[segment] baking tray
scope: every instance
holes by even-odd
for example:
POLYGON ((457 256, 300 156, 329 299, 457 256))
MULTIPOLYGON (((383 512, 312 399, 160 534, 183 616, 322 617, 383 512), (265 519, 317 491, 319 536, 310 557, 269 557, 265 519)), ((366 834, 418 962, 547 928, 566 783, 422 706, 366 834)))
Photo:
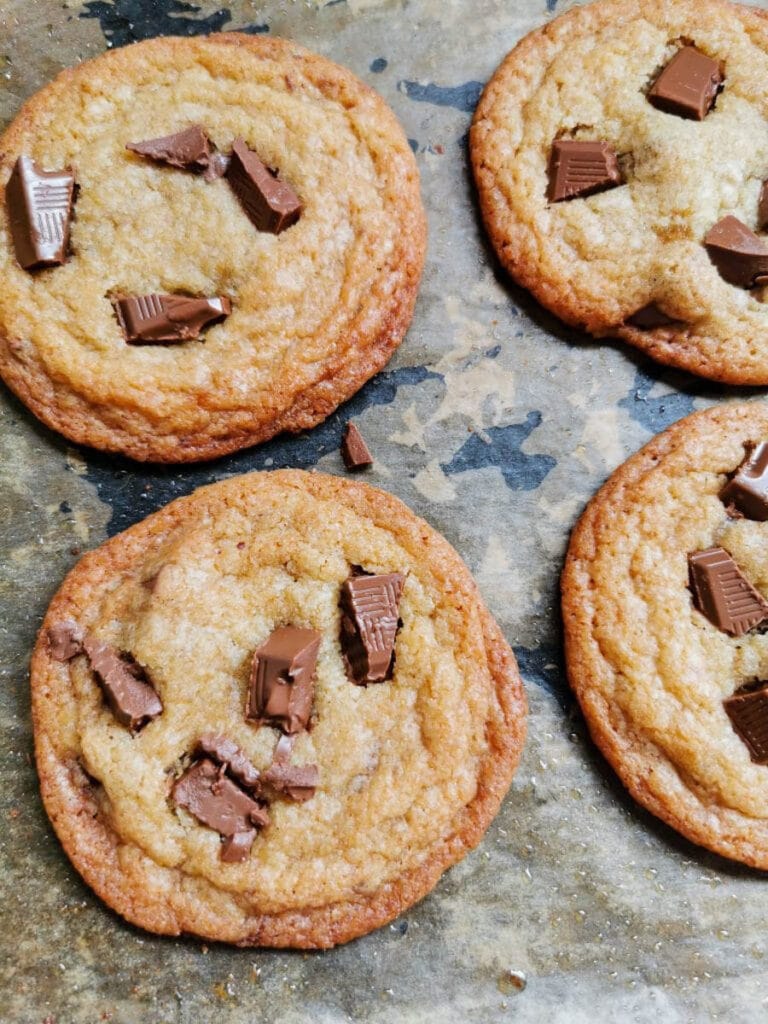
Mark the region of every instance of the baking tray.
POLYGON ((391 1024, 645 1022, 731 1021, 768 1016, 765 924, 768 892, 760 877, 691 846, 632 804, 590 743, 564 679, 557 605, 558 576, 570 528, 591 495, 613 469, 655 433, 691 411, 727 397, 725 389, 660 368, 618 345, 592 342, 558 324, 501 274, 481 231, 467 161, 467 131, 482 84, 519 37, 572 4, 548 0, 360 0, 188 3, 176 0, 1 0, 0 5, 0 119, 7 124, 23 100, 65 66, 150 35, 238 29, 286 36, 346 65, 381 92, 399 116, 418 158, 430 224, 429 256, 413 326, 390 366, 322 426, 204 466, 155 470, 74 448, 45 429, 5 390, 0 391, 0 721, 2 725, 0 803, 0 1021, 16 1024, 208 1024, 338 1024, 345 1021, 391 1024), (518 657, 531 703, 530 734, 523 762, 501 811, 478 850, 449 872, 429 897, 389 926, 337 950, 312 954, 238 949, 148 936, 122 922, 91 895, 65 859, 41 808, 33 764, 27 665, 36 630, 52 593, 80 553, 197 485, 252 469, 293 466, 343 473, 337 449, 343 422, 354 415, 377 456, 369 481, 395 493, 440 530, 463 555, 518 657))

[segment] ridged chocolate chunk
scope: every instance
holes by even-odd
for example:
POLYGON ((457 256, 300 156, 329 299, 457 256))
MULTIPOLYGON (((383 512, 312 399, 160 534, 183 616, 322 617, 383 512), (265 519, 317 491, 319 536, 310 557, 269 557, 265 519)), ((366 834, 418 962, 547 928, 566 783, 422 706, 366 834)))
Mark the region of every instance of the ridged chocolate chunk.
POLYGON ((294 734, 306 728, 311 714, 317 657, 321 638, 319 631, 289 626, 278 628, 254 654, 250 679, 246 718, 251 721, 280 728, 285 734, 294 734))
POLYGON ((689 555, 690 577, 695 606, 717 628, 734 637, 740 636, 768 619, 768 603, 744 576, 729 553, 719 546, 689 555))
POLYGON ((48 641, 51 657, 58 661, 67 662, 83 652, 84 631, 74 620, 63 620, 54 624, 48 630, 48 641))
POLYGON ((341 643, 351 681, 359 685, 382 682, 389 676, 393 661, 395 640, 399 622, 399 604, 405 579, 401 572, 383 575, 352 575, 341 587, 341 643))
POLYGON ((120 652, 96 639, 91 635, 86 635, 83 641, 83 647, 113 713, 119 722, 136 732, 163 712, 162 704, 145 671, 130 654, 120 652))
POLYGON ((610 143, 598 141, 563 140, 554 140, 552 148, 549 171, 549 200, 553 203, 594 194, 621 185, 622 179, 616 155, 610 143))
POLYGON ((704 244, 712 261, 723 278, 728 282, 738 287, 751 288, 759 284, 764 284, 768 278, 768 247, 764 241, 733 215, 728 215, 713 226, 704 238, 704 244))
POLYGON ((768 521, 768 442, 763 442, 755 447, 738 469, 733 477, 722 490, 720 497, 726 506, 731 506, 747 518, 758 521, 768 521))
POLYGON ((255 767, 241 748, 231 740, 219 734, 207 733, 200 736, 199 747, 201 753, 208 756, 224 768, 241 785, 250 790, 257 791, 260 787, 260 773, 255 767))
POLYGON ((748 748, 752 760, 759 764, 768 764, 768 683, 763 683, 759 688, 736 694, 724 701, 724 707, 736 732, 748 748))
POLYGON ((341 452, 346 469, 351 472, 362 470, 373 464, 373 458, 361 433, 354 423, 348 421, 342 441, 341 452))
POLYGON ((197 124, 177 133, 126 145, 127 149, 150 159, 179 168, 203 174, 209 181, 221 176, 225 173, 228 161, 226 157, 219 153, 202 128, 197 124))
POLYGON ((152 294, 143 296, 124 296, 116 299, 113 303, 120 325, 127 341, 132 344, 171 344, 197 339, 204 328, 227 317, 231 311, 231 303, 227 297, 199 298, 173 295, 152 294))
POLYGON ((16 258, 23 268, 29 270, 63 264, 67 258, 75 181, 72 170, 50 171, 41 170, 33 159, 27 156, 19 156, 6 187, 6 202, 16 258))
POLYGON ((246 858, 256 834, 256 830, 269 824, 268 812, 224 774, 224 769, 205 757, 192 765, 174 785, 172 793, 174 802, 188 811, 203 824, 217 831, 226 840, 221 849, 220 858, 225 861, 241 861, 246 858))
POLYGON ((648 94, 648 98, 652 105, 666 112, 688 119, 703 120, 714 104, 719 89, 723 81, 723 75, 719 63, 690 45, 680 49, 660 73, 648 94))
POLYGON ((247 215, 259 230, 278 234, 295 223, 301 215, 302 203, 290 185, 276 177, 240 137, 234 142, 226 177, 247 215))
POLYGON ((627 319, 627 324, 645 330, 649 330, 681 323, 665 314, 655 302, 651 302, 638 310, 627 319))

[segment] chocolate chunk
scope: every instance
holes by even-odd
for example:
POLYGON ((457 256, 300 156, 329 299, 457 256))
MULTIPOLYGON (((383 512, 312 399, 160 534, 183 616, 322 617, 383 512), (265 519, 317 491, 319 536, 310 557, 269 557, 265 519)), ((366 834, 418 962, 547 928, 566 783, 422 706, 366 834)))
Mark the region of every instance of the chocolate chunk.
POLYGON ((704 238, 704 244, 712 261, 723 278, 728 282, 739 287, 748 288, 764 283, 768 272, 768 248, 761 238, 734 216, 728 215, 713 226, 704 238))
POLYGON ((768 683, 761 683, 759 688, 737 693, 724 701, 724 708, 731 721, 733 728, 748 748, 752 761, 761 764, 768 764, 768 683))
POLYGON ((759 230, 765 230, 768 225, 768 180, 766 180, 762 186, 758 204, 758 214, 757 225, 759 230))
POLYGON ((280 728, 287 734, 293 734, 306 728, 311 713, 317 656, 322 635, 314 630, 289 626, 276 629, 262 646, 255 651, 250 679, 246 718, 251 721, 280 728))
POLYGON ((254 828, 262 828, 269 824, 268 812, 224 774, 224 770, 209 759, 203 758, 192 765, 174 784, 172 795, 175 803, 187 810, 203 824, 217 831, 228 840, 241 835, 236 841, 223 843, 220 855, 223 860, 244 860, 255 837, 254 828))
POLYGON ((83 640, 83 647, 113 713, 119 722, 135 732, 162 713, 163 706, 145 670, 128 654, 120 653, 108 645, 100 642, 89 634, 83 640))
POLYGON ((744 576, 729 553, 719 546, 689 555, 690 582, 696 608, 717 628, 734 637, 740 636, 768 619, 768 603, 744 576))
POLYGON ((761 522, 768 520, 768 442, 762 442, 752 451, 738 469, 732 479, 725 486, 719 496, 726 506, 732 506, 745 517, 761 522))
POLYGON ((208 733, 200 737, 199 746, 202 753, 206 754, 222 766, 245 788, 253 790, 258 790, 260 786, 260 774, 239 746, 224 736, 208 733))
POLYGON ((348 421, 342 441, 341 452, 347 471, 356 471, 364 469, 373 464, 373 459, 365 441, 357 427, 352 422, 348 421))
POLYGON ((84 632, 80 626, 72 620, 64 620, 55 624, 48 629, 48 639, 50 654, 56 660, 63 662, 68 661, 82 653, 83 649, 84 632))
POLYGON ((591 195, 614 187, 623 183, 617 157, 611 145, 607 142, 570 140, 554 140, 552 148, 549 171, 549 201, 556 202, 591 195))
POLYGON ((399 623, 398 612, 405 577, 401 572, 383 575, 351 575, 341 587, 341 643, 351 680, 358 685, 384 681, 389 675, 393 662, 395 639, 399 623))
POLYGON ((637 311, 626 320, 628 324, 643 330, 647 330, 674 325, 681 322, 666 315, 655 302, 651 302, 637 311))
POLYGON ((238 832, 231 836, 224 838, 220 852, 220 857, 221 861, 231 863, 244 862, 247 858, 253 843, 257 835, 257 831, 254 828, 247 831, 238 832))
POLYGON ((227 172, 227 179, 250 220, 260 230, 278 234, 295 223, 299 218, 303 208, 300 200, 289 184, 278 179, 246 144, 241 137, 235 140, 227 172))
POLYGON ((63 264, 67 258, 74 193, 74 175, 71 169, 50 172, 41 170, 33 159, 27 156, 19 156, 6 187, 6 202, 16 257, 23 269, 31 270, 63 264))
POLYGON ((204 328, 227 317, 231 311, 231 303, 227 297, 200 298, 172 295, 151 294, 144 296, 123 296, 112 302, 127 342, 135 344, 177 343, 196 339, 204 328))
POLYGON ((202 128, 197 124, 187 129, 171 135, 127 144, 127 149, 161 163, 203 174, 206 180, 211 181, 225 174, 228 160, 223 154, 219 153, 202 128))
POLYGON ((713 106, 724 77, 718 62, 708 57, 692 46, 686 46, 679 50, 658 76, 648 94, 649 102, 660 110, 686 118, 702 121, 713 106))
POLYGON ((299 766, 295 766, 273 763, 264 774, 263 779, 264 783, 279 793, 287 796, 294 801, 303 802, 313 797, 319 782, 319 772, 317 766, 312 764, 299 766))

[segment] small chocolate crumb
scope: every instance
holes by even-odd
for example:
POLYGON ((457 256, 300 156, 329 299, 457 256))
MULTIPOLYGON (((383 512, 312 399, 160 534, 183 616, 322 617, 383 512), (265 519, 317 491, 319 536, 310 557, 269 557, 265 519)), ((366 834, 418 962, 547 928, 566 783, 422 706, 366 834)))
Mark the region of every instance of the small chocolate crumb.
POLYGON ((621 185, 622 179, 615 151, 609 143, 600 141, 586 141, 561 139, 553 141, 549 170, 549 201, 553 203, 591 195, 621 185))
POLYGON ((715 547, 689 555, 690 582, 696 608, 714 625, 723 632, 735 637, 741 636, 753 628, 768 620, 768 603, 745 577, 729 553, 721 547, 715 547))
POLYGON ((399 624, 398 613, 405 577, 402 573, 377 575, 351 575, 342 586, 340 602, 341 614, 341 643, 351 680, 358 685, 381 682, 389 677, 393 662, 395 640, 399 624))
POLYGON ((370 467, 373 463, 373 458, 361 433, 354 423, 348 422, 342 439, 341 452, 346 469, 351 472, 358 471, 370 467))
POLYGON ((249 219, 259 230, 279 234, 297 221, 302 213, 301 201, 289 184, 279 179, 264 165, 255 152, 249 149, 242 137, 235 140, 226 175, 228 180, 249 219))
POLYGON ((757 225, 759 230, 765 230, 768 226, 768 180, 763 182, 758 203, 758 214, 757 225))
POLYGON ((680 49, 661 72, 648 93, 648 98, 652 105, 665 112, 689 119, 702 121, 714 105, 719 89, 723 82, 723 75, 719 64, 692 46, 686 46, 680 49))
POLYGON ((726 506, 735 508, 742 516, 759 522, 768 521, 768 442, 763 442, 755 447, 740 466, 732 478, 721 491, 720 498, 726 506))
POLYGON ((204 328, 227 317, 231 311, 231 303, 227 297, 201 298, 173 295, 150 294, 145 296, 123 296, 114 300, 113 305, 127 342, 132 344, 177 343, 197 339, 204 328))
POLYGON ((276 727, 288 734, 293 734, 307 728, 312 706, 316 665, 321 636, 318 631, 290 626, 276 629, 254 653, 250 680, 248 701, 245 718, 251 721, 276 727))
POLYGON ((765 283, 768 275, 768 248, 762 239, 734 216, 728 215, 713 226, 704 238, 704 244, 712 261, 725 281, 739 287, 748 288, 765 283))
POLYGON ((23 269, 31 270, 60 265, 67 260, 75 184, 73 171, 69 168, 58 171, 42 171, 31 157, 22 155, 18 158, 6 186, 6 203, 16 258, 23 269))

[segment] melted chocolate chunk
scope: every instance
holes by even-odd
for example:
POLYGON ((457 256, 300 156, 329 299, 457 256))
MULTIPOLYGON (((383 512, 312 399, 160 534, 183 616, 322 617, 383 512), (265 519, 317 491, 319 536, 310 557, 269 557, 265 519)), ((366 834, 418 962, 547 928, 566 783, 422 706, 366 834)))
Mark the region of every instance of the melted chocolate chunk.
POLYGON ((768 442, 762 442, 750 453, 721 492, 720 497, 724 504, 734 508, 746 518, 762 522, 768 520, 768 442))
POLYGON ((113 713, 119 722, 133 731, 138 731, 163 712, 162 704, 145 670, 129 654, 121 653, 89 634, 83 640, 83 647, 113 713))
POLYGON ((257 835, 257 829, 249 829, 249 830, 236 833, 223 839, 220 851, 220 857, 221 861, 229 863, 235 863, 244 862, 247 858, 253 843, 257 835))
POLYGON ((722 219, 709 230, 703 242, 713 263, 726 281, 738 287, 749 288, 765 283, 768 278, 768 246, 753 232, 736 217, 729 215, 722 219))
POLYGON ((297 802, 303 802, 313 797, 319 782, 319 772, 316 765, 293 766, 273 763, 263 776, 264 783, 279 793, 284 795, 297 802))
POLYGON ((276 177, 248 147, 241 137, 234 141, 232 153, 227 170, 227 179, 250 220, 259 230, 278 234, 295 223, 299 218, 303 208, 300 200, 290 185, 276 177))
POLYGON ((342 441, 341 452, 346 469, 351 472, 365 469, 373 464, 373 458, 364 439, 355 424, 348 421, 342 441))
POLYGON ((569 140, 554 140, 552 148, 549 170, 549 201, 553 203, 594 194, 621 185, 622 179, 616 154, 608 142, 569 140))
POLYGON ((358 685, 381 682, 388 678, 393 664, 395 639, 399 623, 398 613, 405 577, 401 572, 383 575, 351 575, 341 587, 341 643, 351 680, 358 685))
POLYGON ((660 110, 688 119, 703 120, 711 109, 724 79, 719 63, 708 57, 692 46, 686 46, 679 50, 659 75, 648 94, 649 102, 660 110))
POLYGON ((16 258, 24 269, 31 270, 63 264, 67 258, 75 184, 72 170, 42 171, 33 159, 27 156, 19 156, 6 187, 6 203, 16 258))
POLYGON ((738 637, 768 620, 768 603, 756 589, 750 584, 727 551, 719 546, 689 555, 690 582, 696 608, 716 627, 731 636, 738 637))
POLYGON ((752 688, 744 692, 738 692, 724 701, 724 708, 730 719, 734 730, 746 745, 753 761, 759 764, 768 764, 768 683, 762 683, 758 689, 752 688))
POLYGON ((645 330, 649 330, 681 323, 665 314, 655 302, 651 302, 637 311, 627 319, 627 324, 645 330))
POLYGON ((207 758, 203 758, 192 765, 174 784, 172 794, 174 802, 188 811, 203 824, 217 831, 228 840, 240 836, 235 842, 224 842, 221 851, 221 859, 230 861, 246 859, 255 835, 255 828, 262 828, 269 824, 268 812, 224 774, 224 769, 207 758))
POLYGON ((306 729, 311 713, 317 657, 322 634, 314 630, 289 626, 276 629, 254 654, 250 682, 246 718, 254 723, 276 726, 289 735, 306 729))
POLYGON ((765 230, 768 225, 768 180, 766 180, 762 186, 758 204, 758 220, 757 225, 759 230, 765 230))
POLYGON ((231 740, 221 735, 207 733, 200 738, 199 745, 200 751, 214 760, 219 764, 239 783, 246 788, 257 792, 260 787, 260 773, 250 761, 244 751, 231 740))
POLYGON ((126 149, 161 163, 203 174, 206 180, 211 181, 224 175, 229 160, 218 151, 200 125, 193 125, 187 129, 167 136, 127 144, 126 149))
POLYGON ((55 624, 48 629, 48 642, 51 655, 54 659, 63 662, 69 661, 83 652, 84 631, 74 620, 64 620, 55 624))
POLYGON ((125 296, 114 300, 113 305, 127 342, 134 344, 177 343, 197 339, 204 328, 227 317, 231 311, 231 303, 227 297, 203 298, 193 298, 184 296, 151 294, 144 296, 125 296))

